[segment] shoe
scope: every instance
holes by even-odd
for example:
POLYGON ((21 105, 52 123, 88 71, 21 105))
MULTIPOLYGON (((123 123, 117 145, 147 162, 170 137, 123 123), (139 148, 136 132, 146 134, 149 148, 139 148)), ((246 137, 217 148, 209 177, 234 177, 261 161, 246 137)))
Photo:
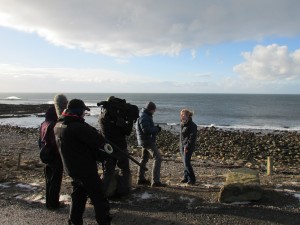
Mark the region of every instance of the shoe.
POLYGON ((151 187, 164 187, 168 186, 164 183, 162 183, 159 181, 160 182, 155 182, 151 184, 151 187))
POLYGON ((145 179, 146 180, 138 180, 137 183, 139 185, 149 185, 150 187, 151 183, 150 181, 145 179))
POLYGON ((188 183, 188 180, 187 179, 183 179, 179 182, 184 183, 188 183))
POLYGON ((191 185, 195 185, 195 181, 188 181, 187 184, 193 186, 191 185))

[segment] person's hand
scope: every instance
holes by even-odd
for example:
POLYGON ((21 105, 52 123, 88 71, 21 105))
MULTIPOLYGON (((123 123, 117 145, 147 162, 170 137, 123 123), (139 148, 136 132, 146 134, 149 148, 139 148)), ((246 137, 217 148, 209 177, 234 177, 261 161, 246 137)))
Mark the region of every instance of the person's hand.
POLYGON ((158 125, 156 127, 158 128, 158 132, 160 132, 162 128, 158 125))

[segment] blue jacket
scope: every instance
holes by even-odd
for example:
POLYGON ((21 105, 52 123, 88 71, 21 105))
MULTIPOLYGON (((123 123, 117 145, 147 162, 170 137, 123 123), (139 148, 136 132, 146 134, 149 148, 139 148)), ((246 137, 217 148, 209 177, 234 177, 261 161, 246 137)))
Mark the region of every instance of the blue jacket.
POLYGON ((154 124, 152 115, 147 109, 143 108, 142 109, 140 113, 140 116, 137 121, 136 124, 136 130, 138 145, 144 147, 150 147, 154 145, 156 141, 156 135, 158 134, 159 130, 160 129, 156 126, 154 124))

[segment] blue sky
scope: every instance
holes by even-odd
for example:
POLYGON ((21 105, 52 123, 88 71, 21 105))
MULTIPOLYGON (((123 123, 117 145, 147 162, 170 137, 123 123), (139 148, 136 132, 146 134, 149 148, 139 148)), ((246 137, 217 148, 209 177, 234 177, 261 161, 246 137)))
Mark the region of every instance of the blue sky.
POLYGON ((298 12, 300 8, 300 0, 255 0, 251 1, 241 0, 208 1, 200 0, 190 0, 142 1, 126 0, 103 1, 95 0, 49 1, 27 0, 0 0, 0 92, 95 92, 164 93, 261 93, 300 94, 300 16, 298 12))

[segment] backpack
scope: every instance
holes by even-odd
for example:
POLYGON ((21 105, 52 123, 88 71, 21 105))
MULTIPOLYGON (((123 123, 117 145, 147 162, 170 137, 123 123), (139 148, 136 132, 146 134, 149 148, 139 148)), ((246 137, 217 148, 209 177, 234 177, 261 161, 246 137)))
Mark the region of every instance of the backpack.
POLYGON ((53 128, 55 124, 55 123, 52 122, 47 125, 46 130, 43 136, 39 138, 38 143, 40 151, 40 158, 43 163, 47 164, 53 162, 55 158, 55 151, 53 147, 46 141, 50 139, 48 137, 49 131, 48 133, 49 127, 53 126, 51 127, 53 128))

